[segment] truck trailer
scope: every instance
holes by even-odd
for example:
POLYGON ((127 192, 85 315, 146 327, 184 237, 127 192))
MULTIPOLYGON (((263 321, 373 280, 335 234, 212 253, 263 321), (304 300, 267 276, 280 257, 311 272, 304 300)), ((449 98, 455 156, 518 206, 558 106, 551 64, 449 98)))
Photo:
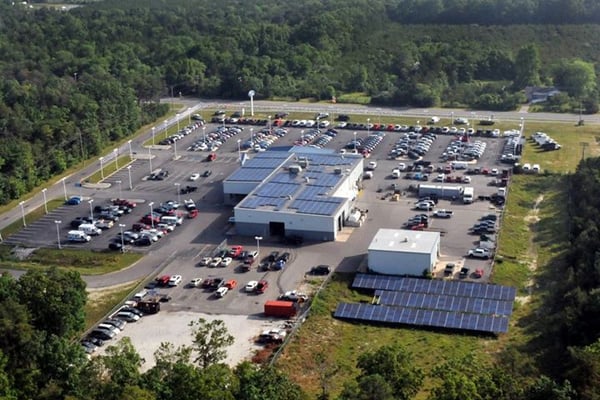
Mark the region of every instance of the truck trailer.
POLYGON ((295 303, 291 301, 271 300, 264 303, 264 312, 265 316, 282 317, 289 318, 295 315, 297 311, 295 303))
POLYGON ((424 184, 420 184, 418 188, 418 194, 420 198, 430 196, 436 197, 440 199, 458 199, 462 196, 464 188, 461 186, 437 185, 424 184))

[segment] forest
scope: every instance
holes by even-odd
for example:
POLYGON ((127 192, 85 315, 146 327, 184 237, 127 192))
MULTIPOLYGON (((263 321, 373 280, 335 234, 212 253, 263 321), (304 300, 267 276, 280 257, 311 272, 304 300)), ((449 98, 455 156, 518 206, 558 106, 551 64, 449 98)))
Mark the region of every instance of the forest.
POLYGON ((0 2, 0 136, 4 144, 0 149, 0 204, 7 203, 85 159, 92 158, 166 112, 166 106, 157 103, 161 96, 177 94, 207 98, 245 99, 249 89, 256 90, 256 98, 327 100, 360 94, 374 104, 394 106, 460 106, 491 110, 513 109, 524 101, 523 89, 529 85, 557 85, 563 92, 547 106, 553 111, 598 111, 597 65, 600 54, 600 42, 591 39, 600 35, 600 26, 589 23, 598 20, 599 5, 595 1, 565 0, 470 0, 405 0, 257 1, 223 0, 216 5, 208 0, 140 0, 108 1, 90 3, 68 10, 7 2, 0 2))

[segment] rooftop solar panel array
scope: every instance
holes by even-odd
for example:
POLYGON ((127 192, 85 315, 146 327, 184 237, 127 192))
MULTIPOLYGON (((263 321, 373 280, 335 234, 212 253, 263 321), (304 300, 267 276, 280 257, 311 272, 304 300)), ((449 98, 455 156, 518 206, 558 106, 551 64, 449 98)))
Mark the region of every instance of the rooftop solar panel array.
POLYGON ((250 159, 245 163, 244 168, 269 168, 272 170, 280 165, 287 157, 255 157, 250 159))
POLYGON ((513 308, 513 301, 508 301, 478 298, 474 298, 433 294, 390 291, 378 290, 374 293, 380 304, 385 305, 437 310, 448 311, 494 315, 500 315, 511 316, 513 308))
POLYGON ((325 196, 329 193, 329 188, 317 186, 306 186, 296 197, 297 200, 314 200, 321 196, 325 196))
POLYGON ((288 184, 268 182, 258 188, 255 194, 258 196, 269 197, 286 197, 295 195, 295 193, 299 191, 301 185, 297 184, 288 184))
POLYGON ((338 318, 398 324, 439 327, 493 333, 504 333, 508 331, 508 317, 504 316, 462 313, 449 311, 429 310, 401 307, 391 307, 379 305, 361 304, 339 303, 334 313, 334 317, 338 318))
POLYGON ((296 209, 298 213, 314 214, 319 215, 331 215, 337 210, 344 199, 328 198, 326 201, 312 200, 297 200, 293 201, 289 208, 296 209))
POLYGON ((267 206, 279 208, 283 206, 287 200, 286 198, 259 197, 251 196, 245 198, 239 205, 238 207, 255 209, 259 207, 263 207, 267 206))
POLYGON ((386 290, 436 294, 453 296, 472 297, 510 301, 514 301, 516 294, 516 289, 512 287, 448 280, 434 280, 388 276, 365 274, 357 274, 353 282, 353 288, 386 290))
POLYGON ((254 168, 241 168, 236 170, 233 174, 229 176, 228 181, 232 181, 259 182, 265 180, 273 171, 272 169, 254 168))
POLYGON ((287 172, 280 172, 276 174, 269 180, 269 182, 280 183, 299 183, 303 180, 297 175, 291 174, 287 172))
POLYGON ((309 185, 318 186, 335 187, 340 181, 344 176, 340 174, 328 173, 308 172, 303 175, 309 178, 308 183, 309 185))

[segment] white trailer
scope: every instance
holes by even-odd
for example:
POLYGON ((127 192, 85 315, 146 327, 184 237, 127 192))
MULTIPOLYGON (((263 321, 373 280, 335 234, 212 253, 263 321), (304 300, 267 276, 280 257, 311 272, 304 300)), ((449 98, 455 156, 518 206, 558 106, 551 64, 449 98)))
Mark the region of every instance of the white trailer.
POLYGON ((434 196, 440 199, 460 199, 463 193, 464 188, 460 186, 438 185, 420 184, 418 189, 418 193, 419 197, 434 196))

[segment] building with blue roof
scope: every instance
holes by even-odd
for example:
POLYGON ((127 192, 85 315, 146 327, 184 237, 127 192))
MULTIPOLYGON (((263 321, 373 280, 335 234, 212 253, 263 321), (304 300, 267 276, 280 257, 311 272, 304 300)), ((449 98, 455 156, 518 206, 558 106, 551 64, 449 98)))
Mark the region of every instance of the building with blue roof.
POLYGON ((259 153, 244 162, 242 166, 229 176, 223 183, 225 203, 235 204, 234 213, 236 232, 241 235, 269 237, 274 236, 299 236, 308 240, 335 240, 352 210, 358 193, 363 171, 363 157, 359 155, 337 154, 333 150, 302 147, 294 147, 287 149, 271 150, 259 153))

